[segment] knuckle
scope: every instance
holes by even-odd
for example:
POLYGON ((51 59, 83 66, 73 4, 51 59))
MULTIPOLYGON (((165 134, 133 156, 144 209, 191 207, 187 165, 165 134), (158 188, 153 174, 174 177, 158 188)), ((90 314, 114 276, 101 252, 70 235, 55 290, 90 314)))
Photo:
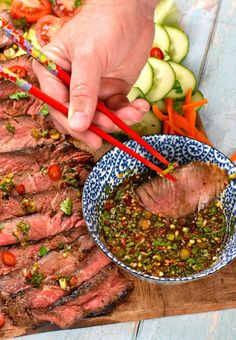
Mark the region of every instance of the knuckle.
POLYGON ((94 97, 94 91, 91 86, 90 86, 86 84, 80 84, 71 88, 70 93, 71 97, 74 98, 82 98, 80 97, 89 98, 94 97))

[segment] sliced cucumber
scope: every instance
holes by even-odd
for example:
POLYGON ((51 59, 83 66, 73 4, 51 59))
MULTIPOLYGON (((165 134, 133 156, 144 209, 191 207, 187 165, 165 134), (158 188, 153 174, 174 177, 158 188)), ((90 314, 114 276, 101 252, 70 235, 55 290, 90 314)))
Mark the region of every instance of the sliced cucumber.
POLYGON ((159 120, 153 113, 150 109, 144 116, 141 122, 136 124, 132 126, 132 129, 138 133, 140 135, 154 134, 158 134, 162 132, 162 124, 159 120))
MULTIPOLYGON (((174 103, 174 108, 178 113, 182 114, 184 113, 183 110, 184 101, 182 100, 175 100, 174 103)), ((192 97, 192 101, 198 101, 203 99, 204 97, 202 93, 198 90, 192 97)), ((200 106, 196 108, 196 111, 199 111, 202 106, 200 106)))
POLYGON ((171 58, 171 60, 177 63, 181 63, 185 58, 187 55, 189 51, 189 40, 186 34, 181 30, 180 29, 168 26, 164 26, 164 27, 168 34, 170 38, 171 43, 170 46, 169 54, 171 58))
POLYGON ((158 107, 162 113, 167 113, 166 105, 164 101, 162 100, 160 101, 159 101, 156 103, 154 104, 157 104, 158 107))
POLYGON ((155 35, 153 45, 155 47, 159 47, 165 55, 166 51, 169 54, 170 45, 171 41, 169 36, 167 32, 161 25, 155 24, 155 35))
POLYGON ((190 88, 195 89, 197 84, 197 81, 194 74, 187 68, 182 65, 178 64, 174 62, 169 62, 170 65, 173 69, 176 75, 176 79, 175 86, 177 88, 172 89, 167 95, 167 97, 175 99, 185 97, 185 96, 187 92, 190 88))
MULTIPOLYGON (((192 101, 198 101, 204 99, 204 97, 202 93, 198 90, 192 97, 192 101)), ((198 106, 196 109, 196 111, 199 111, 202 106, 198 106)))
POLYGON ((154 18, 154 22, 160 24, 165 25, 178 26, 179 17, 179 13, 178 9, 176 5, 176 1, 174 0, 161 0, 157 6, 155 11, 154 18))
POLYGON ((136 99, 141 98, 145 98, 145 96, 143 92, 137 87, 132 87, 128 95, 127 94, 127 98, 128 98, 130 102, 132 102, 136 99))
POLYGON ((153 71, 151 65, 148 63, 146 63, 146 64, 141 72, 139 77, 133 87, 137 87, 145 94, 149 92, 152 86, 153 80, 153 71))
POLYGON ((151 90, 147 93, 146 97, 149 102, 156 102, 160 100, 166 96, 170 91, 173 87, 175 82, 175 73, 169 63, 159 59, 155 58, 149 58, 148 60, 153 70, 153 82, 151 90))

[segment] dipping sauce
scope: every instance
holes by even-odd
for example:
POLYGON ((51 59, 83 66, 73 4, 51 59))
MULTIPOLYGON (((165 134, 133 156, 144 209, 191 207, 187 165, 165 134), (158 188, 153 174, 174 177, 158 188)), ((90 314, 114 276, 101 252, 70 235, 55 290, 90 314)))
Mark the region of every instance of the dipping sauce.
POLYGON ((119 260, 135 270, 151 275, 159 277, 181 277, 188 276, 201 271, 211 266, 217 260, 227 236, 227 222, 220 201, 215 199, 206 207, 200 211, 178 219, 165 218, 146 210, 140 201, 135 189, 148 179, 148 174, 137 174, 128 178, 111 193, 104 205, 100 220, 100 234, 101 240, 107 247, 119 260))

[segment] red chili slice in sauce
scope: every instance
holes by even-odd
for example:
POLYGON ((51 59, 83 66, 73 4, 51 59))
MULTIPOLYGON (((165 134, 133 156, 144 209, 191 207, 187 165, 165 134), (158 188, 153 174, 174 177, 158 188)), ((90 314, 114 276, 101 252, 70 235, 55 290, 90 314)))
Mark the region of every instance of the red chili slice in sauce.
POLYGON ((15 73, 20 77, 24 78, 27 74, 27 70, 25 69, 26 68, 18 65, 15 65, 9 68, 11 72, 12 71, 14 73, 15 73))

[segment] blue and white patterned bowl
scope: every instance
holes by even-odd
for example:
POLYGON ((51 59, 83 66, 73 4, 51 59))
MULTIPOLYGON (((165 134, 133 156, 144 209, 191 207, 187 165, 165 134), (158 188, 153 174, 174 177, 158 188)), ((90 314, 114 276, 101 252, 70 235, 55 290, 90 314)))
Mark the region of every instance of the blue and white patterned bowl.
MULTIPOLYGON (((106 247, 101 241, 98 232, 100 215, 104 201, 108 198, 107 185, 112 190, 124 180, 124 176, 128 176, 126 172, 131 169, 133 173, 148 171, 146 167, 138 161, 117 148, 113 148, 99 160, 85 183, 83 195, 83 212, 89 231, 97 244, 105 254, 111 258, 118 265, 130 273, 135 275, 141 279, 160 284, 188 282, 210 275, 224 267, 232 261, 236 256, 236 180, 231 181, 229 186, 222 195, 222 202, 228 212, 227 219, 234 228, 234 233, 229 238, 218 260, 214 265, 203 271, 187 277, 176 278, 154 277, 135 270, 129 267, 117 259, 106 247)), ((177 162, 180 164, 185 164, 194 161, 201 161, 214 163, 220 167, 227 170, 229 174, 236 174, 236 167, 227 157, 217 150, 206 145, 198 141, 181 136, 169 135, 151 135, 143 138, 171 162, 177 162)), ((142 147, 133 141, 128 141, 126 145, 158 165, 160 163, 142 147)))

